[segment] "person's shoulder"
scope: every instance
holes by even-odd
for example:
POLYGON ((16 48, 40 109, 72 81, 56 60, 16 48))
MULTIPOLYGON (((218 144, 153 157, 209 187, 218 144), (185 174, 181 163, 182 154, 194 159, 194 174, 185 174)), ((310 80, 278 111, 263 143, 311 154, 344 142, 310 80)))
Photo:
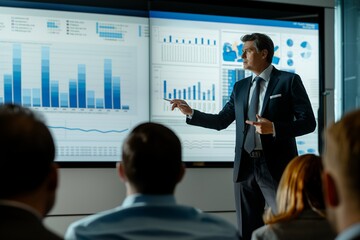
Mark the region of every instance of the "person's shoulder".
POLYGON ((116 208, 112 209, 93 214, 86 217, 80 219, 71 223, 67 229, 65 236, 66 239, 75 239, 72 237, 75 233, 80 232, 92 230, 97 231, 98 227, 102 225, 102 223, 111 221, 109 219, 113 218, 116 213, 116 208))
POLYGON ((202 222, 215 225, 218 226, 222 226, 220 227, 226 228, 233 231, 237 231, 235 225, 223 218, 219 216, 209 213, 199 212, 199 215, 202 221, 202 222))
MULTIPOLYGON (((234 224, 219 216, 209 213, 200 212, 199 215, 201 220, 199 221, 203 224, 203 228, 207 227, 206 228, 208 232, 206 233, 212 236, 217 236, 219 240, 220 239, 240 239, 238 230, 237 229, 234 224)), ((217 239, 215 238, 217 237, 213 238, 211 239, 217 239)))
POLYGON ((278 238, 273 230, 271 225, 265 225, 253 231, 251 240, 274 240, 278 239, 278 238))
POLYGON ((250 82, 252 77, 250 76, 248 77, 246 77, 238 81, 234 84, 234 88, 243 86, 244 85, 250 82))
POLYGON ((299 75, 292 71, 282 70, 280 70, 274 67, 272 74, 276 76, 287 77, 293 78, 295 76, 299 76, 299 75))

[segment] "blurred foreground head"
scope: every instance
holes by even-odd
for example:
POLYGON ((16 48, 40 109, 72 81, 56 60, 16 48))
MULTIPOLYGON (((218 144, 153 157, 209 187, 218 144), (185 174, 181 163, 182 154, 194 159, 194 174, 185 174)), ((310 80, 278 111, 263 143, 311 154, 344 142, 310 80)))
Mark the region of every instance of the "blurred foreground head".
POLYGON ((27 108, 18 105, 10 104, 1 104, 0 109, 0 199, 7 200, 18 200, 31 195, 40 189, 47 191, 48 197, 47 205, 45 211, 47 211, 52 207, 55 196, 55 190, 57 186, 57 176, 54 172, 55 145, 51 134, 48 128, 40 118, 34 112, 27 108), (51 182, 49 179, 51 174, 53 174, 51 182), (45 188, 44 184, 49 184, 45 188))
POLYGON ((184 172, 184 166, 182 160, 182 155, 181 142, 175 133, 168 128, 160 124, 147 122, 139 125, 133 129, 124 142, 122 152, 122 161, 121 163, 125 177, 135 192, 146 194, 173 194, 176 184, 182 179, 184 172))
POLYGON ((324 165, 324 172, 323 181, 328 218, 338 232, 342 232, 343 230, 356 223, 360 224, 360 110, 358 109, 343 116, 341 120, 329 126, 325 131, 324 140, 325 144, 323 161, 324 165))

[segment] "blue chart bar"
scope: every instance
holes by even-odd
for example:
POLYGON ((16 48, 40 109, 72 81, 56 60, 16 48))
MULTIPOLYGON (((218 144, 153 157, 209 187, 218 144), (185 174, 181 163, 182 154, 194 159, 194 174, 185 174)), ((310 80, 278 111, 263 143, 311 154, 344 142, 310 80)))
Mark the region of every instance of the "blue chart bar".
POLYGON ((120 77, 113 77, 113 105, 114 109, 120 109, 121 104, 121 100, 120 85, 120 77))
POLYGON ((105 108, 107 109, 111 109, 112 107, 112 61, 109 59, 105 59, 104 62, 104 83, 105 101, 105 108))
POLYGON ((51 107, 59 107, 59 85, 57 81, 51 81, 51 107))
POLYGON ((4 102, 7 103, 12 103, 13 101, 13 95, 12 91, 13 87, 13 80, 11 75, 4 75, 4 102))
POLYGON ((23 106, 30 107, 31 107, 31 89, 23 89, 23 106))
POLYGON ((215 84, 212 84, 211 89, 208 89, 204 91, 201 91, 201 83, 199 82, 195 85, 189 86, 185 88, 181 89, 179 89, 173 88, 172 90, 168 91, 167 86, 167 80, 163 80, 163 97, 166 98, 171 99, 175 98, 187 100, 200 100, 215 101, 215 84))
POLYGON ((81 64, 79 64, 78 67, 78 98, 79 108, 86 108, 86 69, 85 65, 81 64))
POLYGON ((13 98, 14 96, 13 102, 17 104, 21 104, 22 103, 21 98, 21 45, 19 44, 14 44, 13 51, 13 98))
POLYGON ((41 68, 41 74, 42 78, 41 82, 42 96, 42 106, 45 107, 50 107, 50 67, 49 63, 50 61, 49 56, 50 58, 50 52, 49 47, 42 47, 42 51, 41 68))
POLYGON ((112 75, 112 59, 104 59, 104 68, 103 81, 104 85, 103 92, 103 98, 96 97, 96 91, 92 89, 87 89, 87 68, 85 64, 77 64, 77 73, 73 79, 69 79, 67 84, 68 88, 64 92, 60 90, 60 79, 51 79, 50 48, 47 46, 41 46, 41 86, 23 89, 22 84, 22 49, 20 44, 13 44, 12 69, 12 73, 7 73, 3 75, 3 88, 4 86, 3 96, 0 95, 0 101, 6 103, 15 103, 30 107, 75 108, 120 109, 129 110, 130 106, 126 104, 122 106, 121 91, 121 77, 112 75))
POLYGON ((68 99, 69 99, 68 93, 60 93, 60 107, 63 108, 67 108, 69 107, 69 103, 68 99))
POLYGON ((95 108, 95 92, 90 90, 88 91, 87 92, 87 107, 90 108, 95 108))
POLYGON ((77 96, 77 84, 76 80, 70 80, 69 83, 69 88, 70 100, 69 98, 70 102, 70 108, 77 108, 78 106, 77 101, 78 103, 77 96))
POLYGON ((32 106, 35 107, 41 107, 41 91, 38 87, 37 89, 35 88, 33 89, 32 90, 32 94, 33 98, 31 99, 33 99, 32 106))

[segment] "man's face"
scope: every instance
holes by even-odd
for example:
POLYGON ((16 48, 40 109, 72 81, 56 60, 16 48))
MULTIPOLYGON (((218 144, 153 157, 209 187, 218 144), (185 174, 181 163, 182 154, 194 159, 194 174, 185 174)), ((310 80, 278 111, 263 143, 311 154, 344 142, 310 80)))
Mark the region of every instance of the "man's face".
POLYGON ((244 43, 241 56, 243 60, 243 68, 252 71, 256 71, 263 66, 266 61, 266 55, 264 55, 264 50, 257 52, 257 51, 254 45, 254 41, 246 41, 244 43))

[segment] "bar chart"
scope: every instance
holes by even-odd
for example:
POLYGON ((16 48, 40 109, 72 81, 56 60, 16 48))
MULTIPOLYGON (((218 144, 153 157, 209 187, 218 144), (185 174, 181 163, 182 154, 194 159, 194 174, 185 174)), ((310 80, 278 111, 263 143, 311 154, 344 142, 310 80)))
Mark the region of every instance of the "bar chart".
POLYGON ((59 46, 37 44, 1 43, 5 53, 0 59, 8 58, 8 64, 0 72, 3 83, 2 85, 3 91, 0 91, 0 103, 14 103, 30 107, 57 108, 106 109, 123 110, 130 111, 130 104, 135 102, 130 97, 131 93, 124 97, 123 92, 132 90, 131 81, 126 80, 133 78, 135 74, 131 70, 131 52, 125 50, 116 54, 112 53, 108 58, 104 52, 102 57, 95 58, 90 56, 100 56, 94 54, 90 47, 82 48, 78 46, 72 48, 65 51, 59 46), (74 57, 66 61, 60 60, 66 56, 61 56, 72 51, 74 57), (118 70, 118 75, 115 73, 114 66, 118 70))
POLYGON ((160 115, 169 116, 173 115, 169 103, 163 100, 164 98, 169 99, 184 99, 192 108, 200 109, 206 112, 218 112, 220 100, 219 93, 219 83, 218 78, 219 74, 218 69, 210 68, 198 69, 200 68, 184 67, 181 68, 173 66, 153 67, 153 80, 152 84, 153 92, 153 109, 155 115, 160 114, 160 115))
POLYGON ((190 86, 186 86, 182 89, 172 88, 169 93, 168 88, 168 82, 167 80, 163 80, 164 98, 172 99, 181 98, 179 99, 190 100, 194 100, 211 101, 215 101, 215 84, 211 84, 211 89, 205 89, 203 90, 201 86, 202 86, 201 82, 197 82, 197 83, 190 86))
POLYGON ((153 33, 152 40, 152 46, 154 49, 154 53, 153 62, 163 63, 166 62, 188 64, 216 65, 219 61, 219 55, 218 51, 219 47, 219 37, 215 32, 209 31, 197 31, 186 29, 178 29, 175 33, 173 29, 163 27, 154 27, 152 33, 153 33))

